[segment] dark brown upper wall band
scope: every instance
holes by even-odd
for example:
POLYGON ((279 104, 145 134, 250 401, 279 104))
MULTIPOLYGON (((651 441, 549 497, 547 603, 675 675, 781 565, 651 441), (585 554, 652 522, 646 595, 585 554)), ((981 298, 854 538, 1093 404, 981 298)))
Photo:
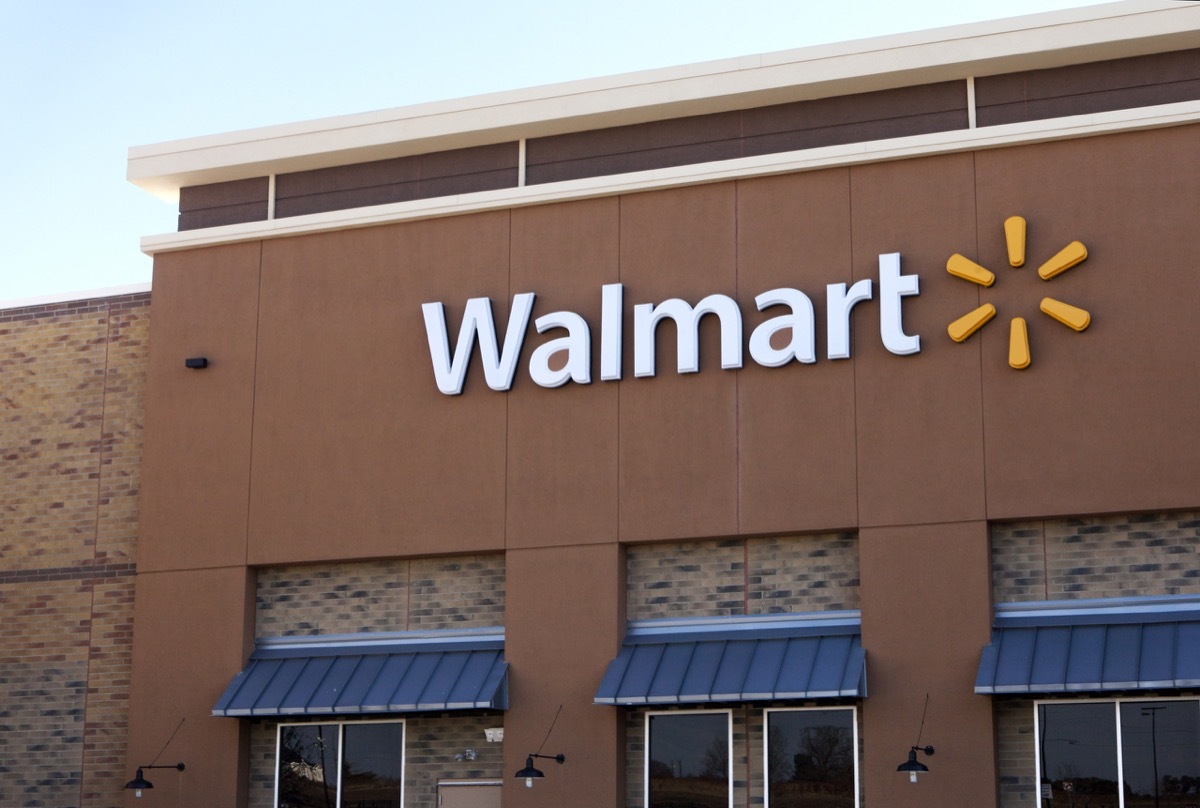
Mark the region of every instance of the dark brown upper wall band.
POLYGON ((248 179, 180 188, 178 231, 183 231, 267 219, 269 188, 269 180, 266 176, 248 179))
MULTIPOLYGON (((533 185, 814 148, 965 129, 969 126, 966 81, 938 83, 529 139, 526 143, 526 184, 533 185)), ((974 79, 977 125, 981 127, 1200 99, 1200 50, 1195 49, 974 79)), ((275 217, 280 218, 518 186, 519 145, 509 142, 279 175, 276 179, 275 217)), ((268 177, 181 188, 179 231, 267 219, 268 177)))
POLYGON ((966 87, 964 82, 955 81, 662 121, 528 140, 526 184, 536 184, 803 149, 968 128, 966 87))
POLYGON ((1200 50, 1194 49, 1049 69, 975 78, 977 126, 987 126, 1133 108, 1200 99, 1200 50))
POLYGON ((336 210, 517 186, 518 180, 519 145, 515 142, 503 143, 281 175, 276 178, 276 216, 280 218, 336 210))

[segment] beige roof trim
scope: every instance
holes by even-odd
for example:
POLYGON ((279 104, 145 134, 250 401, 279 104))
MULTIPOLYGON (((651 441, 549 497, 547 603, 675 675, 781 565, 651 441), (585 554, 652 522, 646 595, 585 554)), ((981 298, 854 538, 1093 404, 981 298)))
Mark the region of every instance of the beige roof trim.
POLYGON ((1127 0, 1103 5, 628 74, 135 147, 128 150, 127 179, 150 192, 173 201, 182 187, 661 119, 1022 70, 1035 69, 1200 46, 1200 4, 1175 0, 1127 0))
POLYGON ((52 305, 62 303, 96 300, 151 292, 151 283, 140 283, 69 292, 63 292, 37 296, 4 300, 0 300, 0 311, 52 305))

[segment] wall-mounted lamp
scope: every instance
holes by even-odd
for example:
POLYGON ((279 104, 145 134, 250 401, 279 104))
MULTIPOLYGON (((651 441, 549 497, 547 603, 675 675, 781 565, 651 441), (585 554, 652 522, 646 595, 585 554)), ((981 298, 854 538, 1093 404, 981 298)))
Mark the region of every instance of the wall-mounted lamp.
POLYGON ((551 734, 562 711, 561 703, 542 744, 538 748, 538 752, 532 753, 527 756, 525 767, 515 774, 516 778, 525 780, 526 788, 532 788, 535 779, 544 778, 544 773, 533 766, 533 758, 539 758, 555 760, 560 765, 565 762, 565 755, 560 753, 556 755, 546 755, 540 754, 551 734))
POLYGON ((897 767, 897 772, 908 773, 910 783, 917 783, 919 773, 928 773, 928 767, 917 760, 917 752, 922 751, 928 756, 932 756, 935 751, 933 746, 921 746, 920 742, 922 735, 929 702, 929 694, 927 693, 925 699, 916 744, 910 748, 908 759, 897 767))
POLYGON ((208 367, 209 361, 207 357, 202 356, 200 357, 190 357, 185 359, 185 367, 189 369, 203 369, 208 367))
POLYGON ((127 790, 134 790, 136 799, 143 797, 143 790, 154 788, 154 784, 145 779, 143 775, 143 769, 175 769, 181 772, 185 770, 185 765, 182 761, 176 764, 152 765, 138 766, 135 778, 127 783, 124 788, 127 790))
POLYGON ((916 756, 918 751, 923 751, 927 756, 932 756, 935 752, 934 747, 930 746, 921 747, 917 746, 912 746, 909 754, 908 759, 897 767, 897 772, 908 773, 910 783, 917 783, 918 773, 928 773, 929 769, 926 765, 918 761, 916 756))
POLYGON ((554 760, 560 764, 565 763, 565 755, 561 754, 553 755, 544 755, 536 753, 531 753, 527 758, 525 766, 515 774, 516 778, 525 780, 525 784, 527 788, 532 788, 534 779, 544 778, 544 773, 533 766, 533 758, 541 758, 554 760))

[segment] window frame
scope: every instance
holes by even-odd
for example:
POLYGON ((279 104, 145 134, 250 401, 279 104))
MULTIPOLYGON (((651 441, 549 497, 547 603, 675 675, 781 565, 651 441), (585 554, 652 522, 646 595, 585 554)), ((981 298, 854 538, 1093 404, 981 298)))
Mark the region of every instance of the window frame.
POLYGON ((733 731, 733 708, 699 709, 647 711, 644 718, 644 738, 642 806, 650 806, 650 785, 651 735, 650 730, 652 717, 671 716, 687 716, 709 714, 725 715, 726 725, 727 767, 727 808, 734 808, 734 754, 733 731))
POLYGON ((280 757, 283 730, 288 727, 302 727, 322 725, 337 727, 338 737, 338 754, 336 764, 338 779, 335 808, 341 808, 343 799, 342 772, 345 750, 345 727, 350 726, 362 726, 384 724, 401 724, 402 739, 400 751, 400 805, 404 805, 404 794, 406 782, 407 766, 406 748, 408 740, 406 720, 401 718, 390 718, 375 720, 351 720, 345 719, 298 721, 282 721, 276 725, 273 774, 274 782, 272 807, 277 808, 280 800, 280 757))
POLYGON ((1200 694, 1181 696, 1163 695, 1126 697, 1122 696, 1077 698, 1047 698, 1035 699, 1033 705, 1034 721, 1033 725, 1034 741, 1035 800, 1037 805, 1042 805, 1044 801, 1041 795, 1043 779, 1042 764, 1043 752, 1042 748, 1043 742, 1040 715, 1040 707, 1044 705, 1111 704, 1113 709, 1113 724, 1115 736, 1117 775, 1117 792, 1119 808, 1125 808, 1124 769, 1124 749, 1121 720, 1121 705, 1133 703, 1164 702, 1193 702, 1200 713, 1200 694))
POLYGON ((763 710, 762 746, 763 752, 763 790, 764 808, 770 808, 770 739, 769 735, 770 725, 770 714, 778 712, 850 711, 851 715, 852 741, 854 773, 853 778, 854 789, 853 806, 861 806, 861 785, 860 780, 861 772, 860 747, 858 717, 858 707, 854 705, 831 705, 827 706, 769 707, 763 710))

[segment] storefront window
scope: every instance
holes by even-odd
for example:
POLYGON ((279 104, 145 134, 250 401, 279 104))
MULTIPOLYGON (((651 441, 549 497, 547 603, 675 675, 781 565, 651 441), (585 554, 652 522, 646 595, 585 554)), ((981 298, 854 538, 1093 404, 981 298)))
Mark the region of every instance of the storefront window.
POLYGON ((283 725, 279 729, 276 808, 338 808, 342 806, 370 805, 374 808, 399 808, 402 798, 404 725, 400 722, 370 722, 372 723, 283 725))
POLYGON ((1161 808, 1196 804, 1200 799, 1200 700, 1188 700, 1077 702, 1042 703, 1038 705, 1039 763, 1042 808, 1068 808, 1089 805, 1099 808, 1161 808))
POLYGON ((774 709, 766 711, 766 754, 767 804, 770 808, 851 808, 856 805, 857 759, 856 749, 855 712, 852 708, 832 709, 774 709))
POLYGON ((647 745, 646 808, 729 808, 732 800, 730 758, 730 713, 724 712, 681 712, 666 714, 650 714, 647 718, 647 745))

